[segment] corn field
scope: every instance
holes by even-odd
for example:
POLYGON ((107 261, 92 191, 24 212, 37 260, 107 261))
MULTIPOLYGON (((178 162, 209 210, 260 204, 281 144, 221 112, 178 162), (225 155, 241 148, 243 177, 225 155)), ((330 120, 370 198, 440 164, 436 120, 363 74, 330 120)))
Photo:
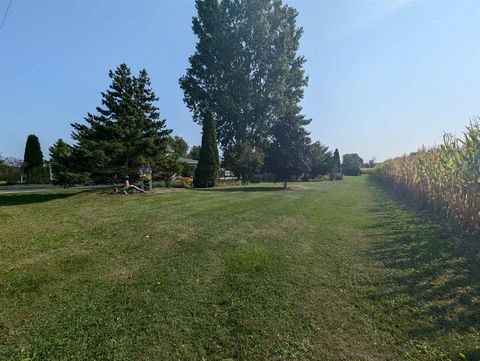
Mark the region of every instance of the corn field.
POLYGON ((391 186, 405 195, 416 203, 423 207, 427 207, 435 212, 442 214, 452 221, 474 232, 480 232, 480 118, 476 118, 467 127, 462 137, 458 138, 448 134, 444 135, 443 146, 432 148, 423 148, 411 155, 388 160, 375 168, 375 175, 386 181, 391 186))

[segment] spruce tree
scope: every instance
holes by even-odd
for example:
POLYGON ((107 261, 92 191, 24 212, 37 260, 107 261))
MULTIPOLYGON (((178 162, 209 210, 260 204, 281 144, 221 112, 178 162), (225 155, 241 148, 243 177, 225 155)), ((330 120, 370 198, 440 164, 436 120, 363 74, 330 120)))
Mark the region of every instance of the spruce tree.
POLYGON ((312 178, 329 173, 332 167, 333 159, 333 154, 328 147, 324 145, 318 141, 311 144, 310 148, 312 155, 312 164, 310 172, 310 175, 312 178))
POLYGON ((203 120, 202 133, 202 142, 199 160, 197 167, 195 171, 194 184, 195 188, 203 188, 216 186, 215 185, 219 175, 219 161, 216 134, 216 124, 212 112, 208 110, 203 120))
POLYGON ((162 167, 165 163, 167 142, 171 130, 166 129, 165 120, 160 119, 159 110, 155 103, 158 99, 151 88, 150 80, 145 69, 141 70, 138 77, 132 75, 130 70, 126 64, 122 64, 114 71, 110 71, 109 76, 112 81, 110 87, 106 92, 102 92, 102 107, 96 107, 97 114, 88 114, 84 123, 72 123, 73 129, 72 137, 76 142, 73 151, 73 156, 78 167, 75 172, 89 172, 95 179, 105 181, 119 176, 128 175, 133 179, 139 177, 139 167, 148 166, 153 169, 162 167))
POLYGON ((33 134, 28 136, 26 143, 24 155, 24 165, 25 171, 29 171, 35 168, 40 167, 44 165, 43 154, 40 145, 39 140, 37 136, 33 134))

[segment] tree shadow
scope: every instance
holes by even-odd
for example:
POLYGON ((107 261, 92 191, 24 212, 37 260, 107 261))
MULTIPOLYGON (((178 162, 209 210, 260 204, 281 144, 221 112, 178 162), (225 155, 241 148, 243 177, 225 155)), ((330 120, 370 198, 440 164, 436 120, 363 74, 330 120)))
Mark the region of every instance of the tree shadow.
POLYGON ((24 193, 6 194, 0 195, 0 207, 7 206, 14 206, 30 204, 41 203, 59 199, 64 199, 70 197, 79 193, 80 192, 62 193, 28 193, 26 192, 24 193))
MULTIPOLYGON (((392 193, 385 189, 379 189, 375 180, 368 182, 369 187, 374 187, 374 192, 388 193, 390 200, 386 200, 379 206, 369 210, 376 221, 369 229, 371 236, 380 240, 368 252, 369 257, 382 263, 386 270, 387 275, 379 289, 371 294, 371 298, 385 306, 390 314, 396 314, 416 320, 415 324, 409 331, 410 336, 427 337, 431 335, 445 334, 451 331, 473 332, 480 328, 480 235, 470 235, 462 234, 457 227, 441 221, 440 217, 433 217, 429 212, 423 212, 409 204, 400 201, 401 197, 394 196, 391 201, 392 193)), ((469 354, 478 356, 479 350, 472 350, 469 354)))

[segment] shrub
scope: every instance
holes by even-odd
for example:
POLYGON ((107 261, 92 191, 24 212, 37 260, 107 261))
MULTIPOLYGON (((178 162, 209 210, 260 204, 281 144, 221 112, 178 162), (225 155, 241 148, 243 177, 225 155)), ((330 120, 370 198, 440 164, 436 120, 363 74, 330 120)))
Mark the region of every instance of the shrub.
POLYGON ((49 171, 47 167, 43 166, 38 166, 40 167, 35 167, 30 169, 26 171, 26 175, 27 183, 32 184, 46 184, 50 183, 49 171))
POLYGON ((193 179, 190 177, 181 177, 180 179, 180 183, 185 187, 191 187, 193 184, 193 179))

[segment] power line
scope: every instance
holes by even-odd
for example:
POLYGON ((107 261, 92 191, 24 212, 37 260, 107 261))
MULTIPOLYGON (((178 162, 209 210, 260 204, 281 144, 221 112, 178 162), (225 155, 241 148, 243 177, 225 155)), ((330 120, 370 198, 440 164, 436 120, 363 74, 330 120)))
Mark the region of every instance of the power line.
POLYGON ((9 10, 13 1, 14 0, 10 0, 8 5, 4 16, 0 26, 0 32, 3 28, 3 26, 7 17, 9 10))

